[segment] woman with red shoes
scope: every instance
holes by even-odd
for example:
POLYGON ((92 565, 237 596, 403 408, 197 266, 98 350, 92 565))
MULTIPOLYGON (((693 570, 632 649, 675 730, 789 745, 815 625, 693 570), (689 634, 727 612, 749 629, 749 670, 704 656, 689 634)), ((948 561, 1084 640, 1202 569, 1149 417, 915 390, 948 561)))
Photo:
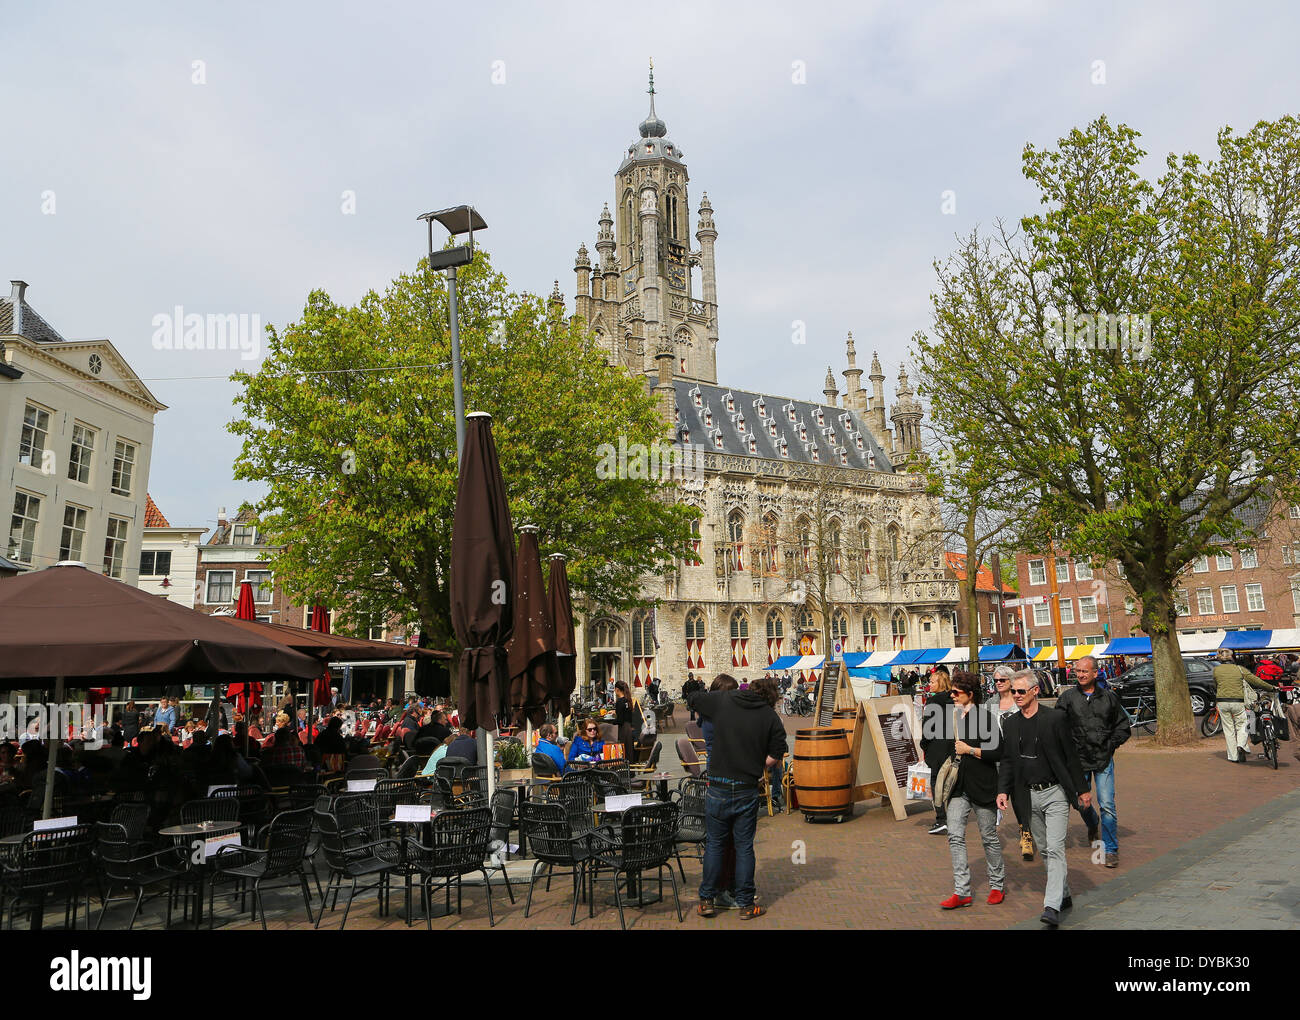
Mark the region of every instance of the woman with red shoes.
POLYGON ((951 687, 954 748, 957 773, 947 805, 948 836, 954 876, 954 894, 940 904, 944 910, 972 905, 970 872, 965 837, 967 818, 974 813, 982 841, 990 888, 987 903, 1000 904, 1004 899, 1005 869, 996 823, 997 763, 1001 755, 999 728, 994 714, 979 705, 982 689, 978 675, 959 671, 953 678, 951 687))

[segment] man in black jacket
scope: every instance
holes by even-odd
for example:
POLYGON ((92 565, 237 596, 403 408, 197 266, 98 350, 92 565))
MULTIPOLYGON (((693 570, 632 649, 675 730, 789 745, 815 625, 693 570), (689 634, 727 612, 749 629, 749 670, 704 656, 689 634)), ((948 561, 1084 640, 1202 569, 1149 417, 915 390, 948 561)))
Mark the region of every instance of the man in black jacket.
POLYGON ((766 912, 755 903, 755 857, 753 845, 759 807, 758 784, 765 770, 780 762, 787 749, 786 732, 774 708, 780 694, 774 681, 765 677, 753 682, 747 690, 699 691, 689 696, 690 709, 713 722, 713 741, 708 763, 706 806, 707 838, 697 913, 706 919, 716 916, 714 897, 719 888, 727 839, 734 841, 736 898, 742 920, 749 920, 766 912))
POLYGON ((1020 817, 1028 817, 1034 842, 1039 846, 1048 873, 1041 922, 1055 928, 1059 922, 1059 912, 1072 906, 1064 848, 1071 806, 1078 802, 1081 810, 1091 807, 1091 796, 1087 789, 1066 714, 1038 706, 1039 681, 1033 671, 1023 670, 1013 676, 1010 690, 1021 712, 1007 717, 1003 731, 1002 764, 999 775, 998 809, 1006 811, 1012 797, 1016 797, 1020 817))
POLYGON ((1114 751, 1131 737, 1131 725, 1118 696, 1111 690, 1097 688, 1097 666, 1094 657, 1084 656, 1075 662, 1074 675, 1078 686, 1066 689, 1057 699, 1056 709, 1067 715, 1084 775, 1084 789, 1090 789, 1094 780, 1096 785, 1096 808, 1088 808, 1081 812, 1088 831, 1089 845, 1096 844, 1099 832, 1104 844, 1105 867, 1118 867, 1117 816, 1115 802, 1114 751))

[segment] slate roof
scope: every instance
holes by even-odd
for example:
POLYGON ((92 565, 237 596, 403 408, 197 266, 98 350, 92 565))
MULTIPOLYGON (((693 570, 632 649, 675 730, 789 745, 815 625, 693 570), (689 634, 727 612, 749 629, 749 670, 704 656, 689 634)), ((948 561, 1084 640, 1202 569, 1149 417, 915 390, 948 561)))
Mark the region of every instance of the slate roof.
POLYGON ((40 342, 65 343, 66 339, 51 326, 23 299, 22 304, 22 334, 14 334, 14 303, 12 297, 7 296, 0 299, 0 336, 9 335, 21 335, 29 340, 40 342))
POLYGON ((706 451, 784 461, 894 472, 889 456, 872 437, 862 414, 854 410, 683 379, 673 380, 677 413, 677 441, 703 447, 706 451))
POLYGON ((237 523, 249 523, 257 519, 253 509, 246 509, 225 523, 218 525, 210 539, 204 545, 226 545, 232 543, 233 533, 233 526, 237 523))

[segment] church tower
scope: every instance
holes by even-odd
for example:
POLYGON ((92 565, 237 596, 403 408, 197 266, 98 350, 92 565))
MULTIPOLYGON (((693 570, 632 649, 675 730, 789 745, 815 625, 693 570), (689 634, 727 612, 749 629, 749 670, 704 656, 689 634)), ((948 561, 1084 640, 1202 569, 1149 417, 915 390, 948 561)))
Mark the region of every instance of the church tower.
POLYGON ((702 199, 697 224, 698 251, 690 248, 689 176, 682 151, 667 136, 667 125, 656 113, 652 63, 649 81, 650 110, 639 126, 639 139, 628 147, 616 174, 612 217, 608 205, 601 213, 597 243, 598 264, 593 268, 585 244, 576 257, 577 293, 576 310, 593 328, 612 360, 659 382, 664 373, 662 337, 666 334, 674 354, 671 375, 716 384, 717 308, 714 245, 717 236, 707 195, 702 199), (692 268, 699 267, 702 294, 693 293, 692 268))

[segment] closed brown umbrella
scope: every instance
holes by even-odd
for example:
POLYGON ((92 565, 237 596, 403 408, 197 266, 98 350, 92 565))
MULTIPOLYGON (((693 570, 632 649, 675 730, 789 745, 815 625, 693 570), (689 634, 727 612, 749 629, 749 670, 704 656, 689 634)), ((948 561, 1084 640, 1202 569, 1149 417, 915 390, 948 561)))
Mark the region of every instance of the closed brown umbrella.
POLYGON ((555 702, 557 714, 564 716, 571 712, 571 698, 576 686, 576 643, 571 600, 565 557, 559 553, 550 555, 548 598, 549 609, 555 633, 555 648, 557 655, 557 683, 549 698, 555 702))
POLYGON ((453 628, 462 650, 458 673, 459 706, 463 727, 496 730, 496 718, 506 710, 509 680, 505 647, 513 632, 515 553, 511 518, 488 413, 467 414, 464 449, 461 457, 453 525, 450 576, 450 605, 453 628))
POLYGON ((514 632, 508 647, 508 661, 510 677, 510 704, 516 726, 525 720, 535 726, 545 721, 546 703, 559 682, 555 643, 555 631, 541 566, 536 526, 522 526, 516 560, 514 632))

